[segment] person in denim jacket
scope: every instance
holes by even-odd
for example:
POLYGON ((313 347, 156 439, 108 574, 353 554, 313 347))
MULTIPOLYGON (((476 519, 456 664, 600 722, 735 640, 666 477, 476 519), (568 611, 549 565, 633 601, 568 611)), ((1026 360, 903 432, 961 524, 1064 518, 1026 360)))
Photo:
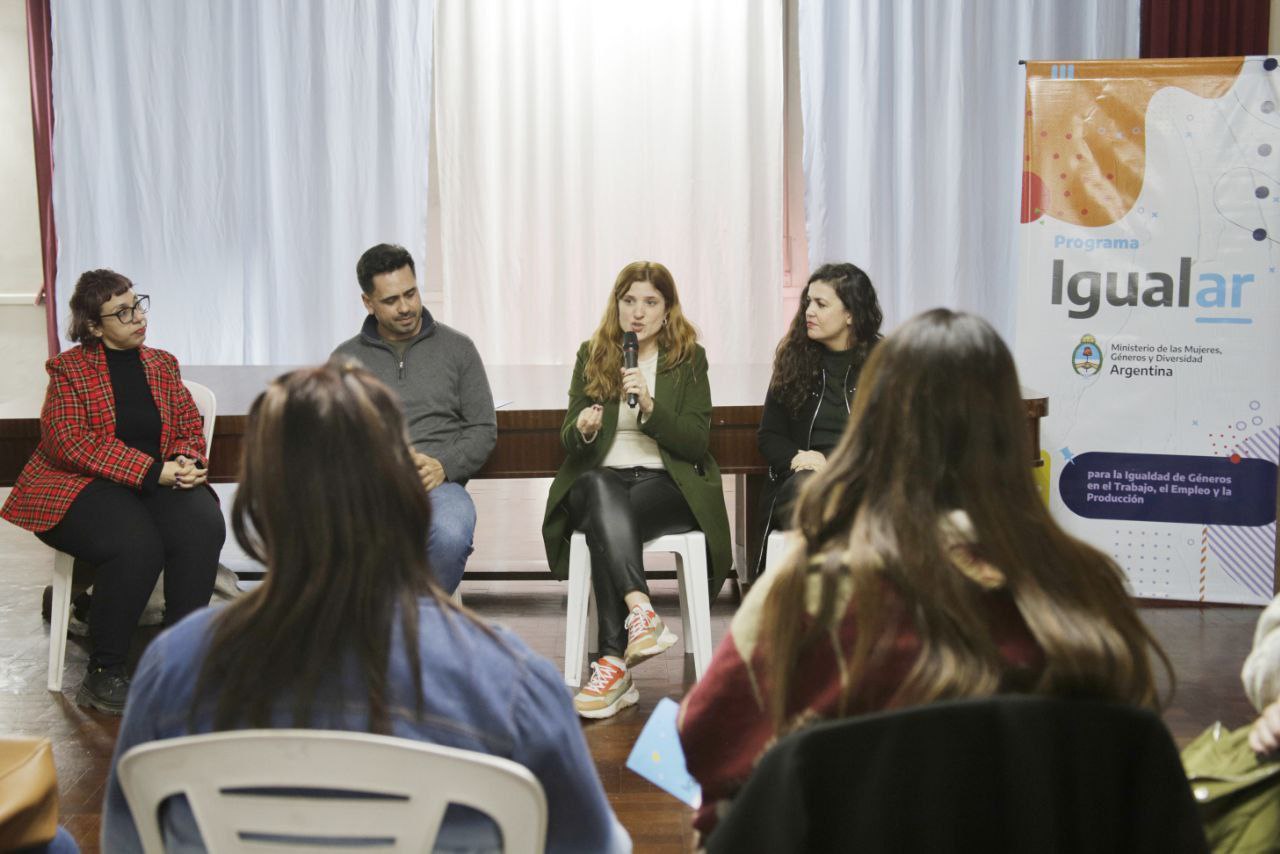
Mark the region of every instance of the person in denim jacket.
MULTIPOLYGON (((425 546, 431 505, 411 463, 403 418, 392 392, 359 366, 331 363, 326 367, 297 370, 278 379, 255 401, 249 414, 241 485, 232 510, 233 533, 246 552, 269 567, 264 584, 221 610, 198 612, 157 638, 145 652, 133 681, 107 787, 101 841, 104 852, 142 850, 116 771, 118 759, 136 744, 191 734, 243 728, 300 727, 375 732, 500 756, 527 766, 542 784, 548 804, 547 851, 630 851, 630 840, 611 812, 558 670, 508 631, 486 625, 447 597, 431 577, 425 546)), ((481 813, 453 804, 447 812, 435 850, 501 850, 497 827, 481 813)), ((204 851, 194 819, 186 800, 178 796, 164 803, 162 819, 167 851, 204 851)))

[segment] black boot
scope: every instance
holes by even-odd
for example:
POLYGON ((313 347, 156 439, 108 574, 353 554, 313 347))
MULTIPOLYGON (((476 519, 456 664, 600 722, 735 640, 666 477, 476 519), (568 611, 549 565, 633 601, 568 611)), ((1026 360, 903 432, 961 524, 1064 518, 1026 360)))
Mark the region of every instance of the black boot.
POLYGON ((107 667, 95 667, 91 665, 75 697, 78 705, 91 707, 105 713, 118 716, 123 714, 130 683, 130 679, 123 665, 107 667))

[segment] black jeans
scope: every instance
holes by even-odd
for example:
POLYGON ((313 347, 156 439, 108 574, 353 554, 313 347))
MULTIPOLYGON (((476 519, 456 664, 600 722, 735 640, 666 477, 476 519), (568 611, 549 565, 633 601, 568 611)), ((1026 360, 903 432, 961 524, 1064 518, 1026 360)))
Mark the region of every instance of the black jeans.
POLYGON ((164 569, 165 625, 171 625, 189 613, 208 604, 214 585, 220 552, 225 539, 225 524, 217 502, 209 489, 201 487, 189 490, 158 488, 146 494, 113 482, 97 481, 78 496, 57 526, 36 535, 46 544, 95 565, 94 594, 88 623, 93 647, 89 667, 106 667, 126 664, 132 635, 160 574, 164 569))
POLYGON ((585 533, 590 554, 598 620, 600 655, 623 656, 628 641, 624 622, 629 612, 623 597, 632 592, 649 593, 643 572, 642 548, 645 541, 664 535, 694 530, 697 524, 689 505, 668 473, 662 470, 596 468, 582 475, 573 485, 568 496, 570 518, 575 528, 585 533))
POLYGON ((790 530, 792 526, 792 514, 801 488, 814 473, 810 470, 802 470, 791 473, 778 488, 775 499, 770 524, 770 530, 790 530))

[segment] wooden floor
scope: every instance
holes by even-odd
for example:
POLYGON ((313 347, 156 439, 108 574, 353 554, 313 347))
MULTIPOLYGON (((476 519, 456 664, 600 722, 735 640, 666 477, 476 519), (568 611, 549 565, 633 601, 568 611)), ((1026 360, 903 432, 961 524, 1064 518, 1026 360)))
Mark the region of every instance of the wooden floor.
MULTIPOLYGON (((86 648, 74 639, 69 644, 63 693, 55 694, 45 690, 48 628, 39 615, 40 594, 48 580, 52 553, 30 535, 0 521, 0 735, 44 735, 53 739, 61 796, 62 820, 86 851, 97 851, 101 799, 119 720, 78 708, 72 700, 86 661, 86 648)), ((1217 719, 1235 727, 1251 720, 1252 711, 1239 686, 1239 668, 1250 646, 1259 609, 1235 607, 1143 607, 1142 614, 1174 661, 1178 683, 1176 695, 1164 718, 1181 745, 1217 719)), ((637 669, 635 679, 641 693, 640 705, 611 719, 583 727, 609 800, 641 852, 684 851, 690 847, 689 813, 684 806, 625 768, 626 756, 655 703, 665 695, 678 699, 692 682, 692 665, 680 646, 637 669)), ((480 515, 473 569, 529 567, 541 560, 537 526, 546 484, 537 482, 473 484, 480 515)), ((462 586, 467 604, 485 617, 511 627, 537 651, 558 662, 563 652, 564 587, 554 581, 497 583, 470 580, 462 586)), ((653 590, 657 610, 679 625, 674 582, 656 582, 653 590)), ((727 590, 713 606, 713 640, 720 640, 736 604, 727 590)))

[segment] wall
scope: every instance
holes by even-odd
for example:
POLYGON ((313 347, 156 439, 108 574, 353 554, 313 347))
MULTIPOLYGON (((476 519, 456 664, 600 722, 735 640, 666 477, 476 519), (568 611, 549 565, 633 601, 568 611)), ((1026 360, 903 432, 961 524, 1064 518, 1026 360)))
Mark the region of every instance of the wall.
POLYGON ((0 188, 0 307, 0 397, 0 401, 42 396, 46 379, 42 367, 46 354, 43 309, 33 304, 41 285, 40 249, 30 105, 25 0, 0 0, 0 188))
POLYGON ((28 73, 25 8, 25 0, 0 0, 0 186, 5 187, 0 199, 0 295, 18 295, 33 297, 39 289, 41 279, 38 223, 28 73))

